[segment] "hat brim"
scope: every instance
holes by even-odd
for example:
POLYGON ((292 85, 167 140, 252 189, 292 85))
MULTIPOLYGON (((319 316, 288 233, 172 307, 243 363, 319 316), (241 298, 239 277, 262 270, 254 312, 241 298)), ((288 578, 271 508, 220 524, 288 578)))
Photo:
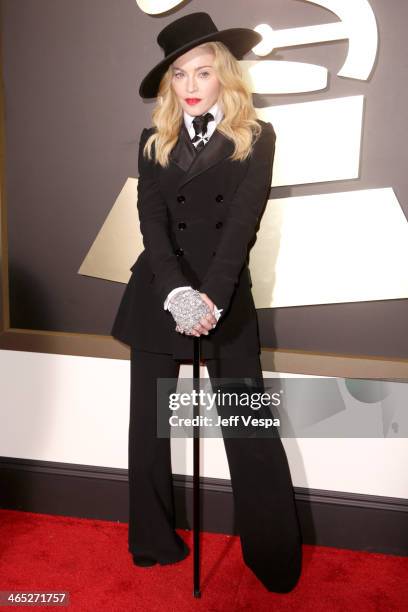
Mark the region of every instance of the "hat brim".
POLYGON ((220 41, 224 43, 238 60, 247 53, 257 44, 262 40, 262 35, 255 31, 247 28, 232 28, 219 31, 196 39, 185 45, 168 55, 153 68, 143 79, 139 88, 139 95, 143 98, 155 98, 163 75, 171 63, 178 57, 182 55, 189 50, 203 43, 213 41, 220 41))

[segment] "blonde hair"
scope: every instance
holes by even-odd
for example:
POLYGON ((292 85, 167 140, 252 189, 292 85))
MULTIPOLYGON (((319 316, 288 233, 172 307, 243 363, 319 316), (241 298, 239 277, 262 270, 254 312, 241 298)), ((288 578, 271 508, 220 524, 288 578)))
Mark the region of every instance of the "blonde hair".
MULTIPOLYGON (((213 65, 221 86, 218 100, 224 116, 217 126, 219 131, 233 142, 234 149, 230 159, 243 161, 251 153, 253 144, 261 132, 261 127, 257 120, 257 116, 253 106, 251 92, 243 77, 239 62, 221 41, 203 43, 197 46, 213 53, 214 57, 213 65)), ((156 130, 146 141, 143 152, 148 158, 152 159, 152 147, 155 142, 155 159, 162 167, 167 167, 169 163, 169 154, 177 142, 183 119, 183 110, 171 85, 172 77, 172 66, 171 64, 161 79, 157 97, 158 102, 152 113, 152 123, 156 130)))

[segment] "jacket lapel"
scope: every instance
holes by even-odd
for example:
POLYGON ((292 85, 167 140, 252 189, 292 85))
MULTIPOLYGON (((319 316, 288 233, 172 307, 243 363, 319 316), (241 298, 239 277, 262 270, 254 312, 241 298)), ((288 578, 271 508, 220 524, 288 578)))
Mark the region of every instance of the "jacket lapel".
POLYGON ((191 140, 184 122, 182 122, 179 138, 175 146, 170 153, 170 161, 174 163, 182 169, 185 174, 181 179, 178 185, 178 190, 188 182, 232 153, 234 148, 233 143, 216 129, 203 149, 197 151, 191 140))

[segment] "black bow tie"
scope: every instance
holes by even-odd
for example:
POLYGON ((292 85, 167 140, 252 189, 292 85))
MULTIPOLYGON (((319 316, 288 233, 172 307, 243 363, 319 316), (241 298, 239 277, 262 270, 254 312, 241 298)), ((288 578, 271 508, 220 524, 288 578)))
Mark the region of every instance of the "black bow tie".
POLYGON ((197 116, 194 118, 192 122, 195 132, 196 135, 202 134, 202 135, 206 134, 208 122, 214 120, 214 118, 212 114, 208 112, 206 114, 197 116))

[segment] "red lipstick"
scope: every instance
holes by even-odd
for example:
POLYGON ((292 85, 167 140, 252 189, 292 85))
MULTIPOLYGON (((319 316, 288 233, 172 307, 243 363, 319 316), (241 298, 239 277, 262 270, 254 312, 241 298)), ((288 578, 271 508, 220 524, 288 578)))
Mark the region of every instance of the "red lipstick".
POLYGON ((190 105, 192 105, 196 104, 202 100, 198 98, 185 98, 186 102, 190 105))

